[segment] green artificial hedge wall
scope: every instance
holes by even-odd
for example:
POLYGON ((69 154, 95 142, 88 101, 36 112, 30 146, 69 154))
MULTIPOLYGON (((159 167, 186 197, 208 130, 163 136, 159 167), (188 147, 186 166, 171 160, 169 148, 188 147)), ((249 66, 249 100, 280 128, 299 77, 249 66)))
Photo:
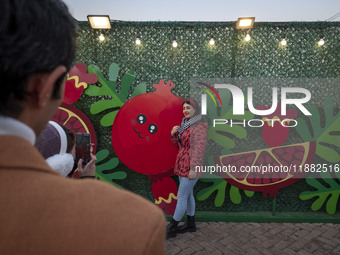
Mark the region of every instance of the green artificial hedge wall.
MULTIPOLYGON (((321 78, 328 79, 340 77, 340 22, 299 22, 277 23, 256 22, 254 26, 250 31, 251 39, 248 43, 244 40, 247 30, 235 30, 235 22, 214 23, 210 22, 130 22, 116 21, 111 23, 112 29, 105 31, 93 30, 87 22, 79 22, 76 63, 82 62, 87 66, 94 64, 100 69, 104 77, 108 77, 109 66, 113 63, 117 63, 120 69, 117 80, 118 90, 125 73, 131 70, 135 72, 135 80, 130 88, 134 89, 138 84, 146 84, 146 92, 153 91, 152 84, 159 83, 159 79, 170 80, 177 85, 173 93, 185 97, 189 97, 189 87, 191 79, 208 78, 321 78), (324 36, 325 45, 321 47, 317 46, 320 36, 324 36), (281 37, 286 37, 288 43, 286 47, 280 45, 281 37), (179 45, 176 49, 171 46, 174 37, 179 45), (138 35, 143 44, 136 46, 135 40, 138 35), (101 32, 105 35, 105 40, 101 42, 98 37, 101 32), (215 40, 215 45, 209 45, 209 40, 213 36, 215 40)), ((222 212, 260 212, 273 210, 273 200, 269 196, 263 197, 262 193, 257 192, 248 194, 225 184, 199 181, 195 188, 195 194, 205 189, 211 188, 211 194, 207 199, 197 201, 197 211, 222 212), (215 203, 218 195, 219 202, 215 203)), ((101 172, 111 183, 132 191, 154 201, 151 191, 151 184, 147 176, 136 173, 120 163, 116 168, 101 172)), ((277 212, 312 212, 311 206, 316 199, 302 200, 298 197, 303 191, 313 189, 307 184, 305 179, 301 179, 296 183, 280 190, 275 202, 277 212)), ((83 94, 75 106, 83 111, 89 118, 96 129, 98 145, 97 151, 105 149, 109 151, 109 157, 114 158, 115 154, 111 144, 111 127, 102 127, 100 121, 106 112, 95 114, 90 113, 90 107, 95 101, 110 98, 106 96, 92 97, 83 94)), ((326 201, 318 211, 326 213, 326 201)), ((332 98, 339 103, 339 94, 335 94, 332 98)), ((127 96, 131 97, 132 89, 127 96)))

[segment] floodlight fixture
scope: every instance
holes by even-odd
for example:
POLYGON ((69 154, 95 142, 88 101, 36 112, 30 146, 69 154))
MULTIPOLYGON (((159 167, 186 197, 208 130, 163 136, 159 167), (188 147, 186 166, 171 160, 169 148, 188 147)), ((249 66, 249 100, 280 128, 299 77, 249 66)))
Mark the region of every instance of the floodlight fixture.
POLYGON ((90 24, 93 29, 111 29, 111 25, 109 15, 88 15, 87 17, 90 24))
POLYGON ((236 29, 251 29, 253 27, 255 19, 255 17, 247 17, 243 18, 238 18, 236 25, 236 29))

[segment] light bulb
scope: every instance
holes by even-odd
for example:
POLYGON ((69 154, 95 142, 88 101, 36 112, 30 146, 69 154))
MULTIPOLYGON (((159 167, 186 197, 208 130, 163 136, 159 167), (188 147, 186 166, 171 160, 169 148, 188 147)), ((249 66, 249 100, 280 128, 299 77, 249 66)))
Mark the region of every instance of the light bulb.
POLYGON ((326 43, 325 42, 323 38, 320 38, 319 43, 318 41, 318 46, 322 46, 326 43))
POLYGON ((214 45, 215 43, 215 41, 213 37, 211 37, 210 42, 209 40, 210 45, 214 45))
POLYGON ((246 40, 247 42, 250 41, 251 38, 249 32, 247 32, 247 34, 245 38, 245 42, 246 40))
POLYGON ((139 37, 137 37, 135 43, 137 44, 135 45, 140 45, 141 43, 141 41, 139 37))
POLYGON ((282 46, 286 46, 287 45, 287 41, 285 37, 283 38, 282 39, 280 43, 282 46))
POLYGON ((100 34, 99 39, 100 41, 104 41, 105 39, 104 35, 102 34, 100 34))
POLYGON ((175 39, 174 38, 172 45, 175 49, 178 45, 175 39))

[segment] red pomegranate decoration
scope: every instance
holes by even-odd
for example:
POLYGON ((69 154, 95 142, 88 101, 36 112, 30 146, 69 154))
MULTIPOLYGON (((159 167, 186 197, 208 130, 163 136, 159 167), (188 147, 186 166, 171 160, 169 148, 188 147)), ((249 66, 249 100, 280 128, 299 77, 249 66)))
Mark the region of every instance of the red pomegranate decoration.
MULTIPOLYGON (((265 197, 268 193, 274 199, 281 188, 291 185, 298 180, 305 174, 301 169, 305 166, 313 162, 316 150, 316 145, 315 141, 283 146, 282 145, 287 139, 289 135, 288 119, 295 119, 298 112, 294 109, 287 109, 287 115, 281 115, 281 104, 278 102, 277 109, 272 114, 263 116, 264 124, 262 128, 262 136, 263 140, 270 148, 256 150, 228 155, 218 156, 214 158, 216 164, 222 167, 228 167, 229 171, 225 171, 221 175, 226 181, 232 185, 241 189, 252 191, 261 191, 265 197), (284 122, 285 126, 280 123, 284 122)), ((263 105, 258 105, 257 110, 266 110, 269 108, 263 105)))
POLYGON ((83 91, 83 90, 87 88, 88 84, 92 84, 97 82, 98 79, 96 75, 91 73, 87 73, 87 66, 82 63, 77 63, 69 72, 67 76, 68 76, 67 80, 65 84, 65 89, 63 101, 64 103, 71 104, 75 103, 80 97, 83 91))
POLYGON ((214 158, 216 164, 227 170, 220 175, 230 184, 241 189, 252 191, 261 191, 265 197, 268 193, 273 198, 275 198, 279 190, 284 187, 288 186, 299 180, 305 173, 302 169, 307 165, 312 163, 314 159, 316 149, 316 145, 315 141, 297 144, 277 147, 239 153, 228 155, 218 156, 214 158))
MULTIPOLYGON (((287 139, 289 135, 289 127, 282 126, 281 122, 284 121, 285 125, 289 125, 288 119, 295 119, 297 115, 297 111, 294 109, 287 109, 286 115, 281 115, 281 105, 279 102, 276 109, 272 114, 264 116, 263 117, 264 124, 262 128, 262 136, 263 140, 268 146, 272 147, 276 147, 282 145, 287 139)), ((264 105, 259 105, 256 110, 266 110, 269 108, 264 105)))
POLYGON ((157 182, 152 185, 152 190, 157 202, 161 198, 169 203, 170 207, 167 211, 169 214, 173 213, 176 202, 172 198, 177 195, 177 190, 172 188, 176 186, 172 178, 167 177, 172 174, 177 152, 177 148, 171 143, 170 134, 172 127, 179 124, 182 118, 182 100, 170 91, 176 86, 169 81, 165 85, 164 80, 160 80, 160 84, 152 84, 156 91, 149 93, 145 93, 134 97, 126 102, 119 110, 114 121, 112 129, 112 144, 117 157, 127 166, 134 171, 150 176, 157 182))

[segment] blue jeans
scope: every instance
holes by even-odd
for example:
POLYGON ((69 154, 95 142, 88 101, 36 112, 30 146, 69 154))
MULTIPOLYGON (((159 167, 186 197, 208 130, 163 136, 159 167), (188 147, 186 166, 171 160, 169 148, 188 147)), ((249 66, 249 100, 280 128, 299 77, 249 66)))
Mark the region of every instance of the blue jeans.
POLYGON ((176 207, 173 219, 177 221, 181 221, 181 220, 184 215, 186 210, 188 216, 194 216, 195 214, 195 200, 193 194, 193 188, 196 183, 197 183, 198 179, 198 178, 189 180, 188 178, 179 176, 179 183, 180 181, 177 197, 178 198, 176 207))

